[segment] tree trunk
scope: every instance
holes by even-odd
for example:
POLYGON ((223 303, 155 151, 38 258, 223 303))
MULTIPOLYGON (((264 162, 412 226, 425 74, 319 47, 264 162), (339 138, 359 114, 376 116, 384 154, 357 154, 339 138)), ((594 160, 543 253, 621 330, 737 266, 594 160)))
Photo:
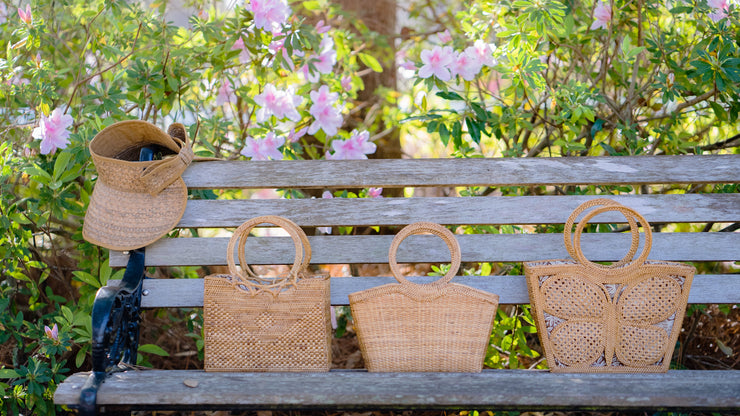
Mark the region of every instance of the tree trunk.
MULTIPOLYGON (((359 19, 363 21, 369 29, 386 37, 390 46, 391 50, 380 50, 371 46, 367 52, 378 59, 383 67, 383 73, 371 72, 362 78, 365 86, 364 90, 358 92, 358 101, 368 103, 364 110, 358 115, 360 120, 364 120, 368 113, 381 104, 382 98, 375 93, 378 87, 396 88, 395 46, 393 40, 396 30, 396 15, 397 9, 396 0, 336 0, 343 10, 356 14, 359 19)), ((394 127, 390 132, 375 141, 378 148, 375 154, 368 156, 375 159, 386 159, 401 158, 400 131, 394 127)), ((386 126, 380 122, 378 132, 386 131, 386 126)))

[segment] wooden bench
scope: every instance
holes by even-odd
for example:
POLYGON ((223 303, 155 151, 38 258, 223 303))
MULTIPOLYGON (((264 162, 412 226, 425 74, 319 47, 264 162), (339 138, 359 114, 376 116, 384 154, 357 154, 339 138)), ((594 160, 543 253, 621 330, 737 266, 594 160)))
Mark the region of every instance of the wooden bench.
MULTIPOLYGON (((731 262, 740 260, 740 233, 734 231, 740 221, 740 193, 709 193, 706 184, 736 184, 740 182, 740 155, 708 155, 695 156, 480 159, 227 162, 196 162, 182 176, 190 189, 278 188, 330 190, 371 187, 419 189, 479 186, 492 192, 501 187, 521 187, 517 196, 441 197, 190 200, 179 228, 232 228, 253 217, 267 214, 285 216, 303 227, 373 226, 404 226, 422 219, 447 225, 534 225, 563 224, 572 210, 582 202, 595 197, 595 185, 632 186, 633 192, 612 191, 607 195, 640 212, 659 231, 671 231, 670 223, 700 223, 708 232, 655 232, 651 258, 689 262, 731 262), (561 191, 575 185, 589 195, 563 195, 561 191)), ((451 410, 613 410, 740 411, 740 372, 716 370, 671 370, 665 374, 555 374, 540 370, 485 370, 478 374, 436 373, 369 373, 365 371, 336 370, 326 373, 208 373, 196 370, 118 371, 105 376, 103 369, 123 357, 130 362, 136 358, 138 292, 142 292, 140 308, 195 308, 203 306, 203 279, 147 279, 138 287, 142 266, 135 263, 144 255, 134 250, 124 283, 112 282, 99 293, 94 312, 96 341, 113 344, 113 352, 104 352, 105 345, 95 345, 93 356, 96 373, 75 373, 56 389, 55 403, 90 412, 115 412, 141 409, 326 410, 440 409, 451 410), (113 322, 123 322, 123 328, 115 328, 113 322)), ((528 233, 458 235, 464 263, 521 261, 567 257, 561 233, 532 233, 528 233)), ((313 250, 313 264, 387 264, 391 235, 318 235, 309 237, 313 250)), ((146 266, 224 266, 228 237, 162 239, 146 248, 146 266)), ((690 304, 740 304, 740 274, 697 274, 690 292, 690 304)), ((502 305, 529 304, 524 276, 457 276, 455 281, 498 294, 502 305)), ((249 264, 288 264, 295 256, 290 238, 251 238, 247 244, 249 264)), ((399 262, 442 263, 450 261, 446 245, 432 236, 418 236, 404 242, 399 253, 399 262)), ((584 252, 591 261, 608 261, 622 258, 630 242, 626 233, 598 233, 584 236, 584 252)), ((332 277, 332 305, 347 305, 349 293, 394 281, 393 277, 332 277)), ((129 253, 111 252, 110 266, 123 267, 129 260, 129 253)))

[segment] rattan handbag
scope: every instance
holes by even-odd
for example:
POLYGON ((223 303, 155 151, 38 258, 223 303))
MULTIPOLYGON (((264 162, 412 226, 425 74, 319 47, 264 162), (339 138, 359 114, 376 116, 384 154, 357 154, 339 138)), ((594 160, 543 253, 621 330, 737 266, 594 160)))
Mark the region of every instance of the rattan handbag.
POLYGON ((369 371, 382 372, 416 371, 421 372, 481 372, 498 302, 498 296, 463 285, 449 282, 455 275, 461 263, 459 244, 451 232, 438 224, 426 222, 418 222, 405 227, 395 237, 390 247, 389 258, 390 267, 399 284, 389 284, 350 294, 349 300, 360 347, 369 371), (408 235, 430 233, 440 237, 444 240, 452 255, 452 265, 447 275, 432 283, 420 284, 412 283, 401 275, 396 259, 396 252, 400 244, 408 235))
POLYGON ((305 234, 296 224, 284 218, 275 216, 262 216, 247 221, 235 231, 228 245, 227 254, 230 275, 210 275, 205 277, 204 305, 205 371, 310 371, 315 372, 328 371, 331 363, 330 282, 328 275, 309 275, 306 270, 311 258, 311 249, 305 234), (248 267, 243 254, 247 236, 254 227, 264 222, 280 226, 288 232, 294 241, 296 254, 293 266, 288 274, 274 279, 257 277, 248 267), (236 267, 233 255, 236 246, 242 270, 236 267))
POLYGON ((594 199, 583 204, 574 210, 565 225, 564 238, 566 249, 574 260, 552 260, 525 262, 524 266, 532 308, 541 342, 552 372, 663 372, 667 371, 684 315, 695 268, 682 263, 647 260, 652 245, 652 235, 649 223, 636 211, 609 199, 594 199), (586 224, 595 216, 608 211, 616 211, 623 214, 630 226, 632 241, 628 254, 621 260, 610 265, 600 265, 585 259, 581 249, 581 234, 586 224), (633 258, 638 250, 640 237, 638 222, 643 227, 644 245, 638 258, 633 258), (572 235, 571 230, 576 219, 581 213, 590 209, 579 223, 572 235))

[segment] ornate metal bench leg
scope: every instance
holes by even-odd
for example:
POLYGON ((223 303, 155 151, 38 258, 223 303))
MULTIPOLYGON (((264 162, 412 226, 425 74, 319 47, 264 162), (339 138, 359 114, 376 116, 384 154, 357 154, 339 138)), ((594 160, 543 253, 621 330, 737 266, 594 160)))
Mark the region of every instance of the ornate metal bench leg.
POLYGON ((96 397, 98 388, 105 380, 107 373, 118 369, 118 363, 135 364, 137 355, 139 331, 141 294, 144 275, 145 250, 143 248, 130 251, 129 261, 121 283, 118 287, 105 286, 97 291, 92 313, 93 332, 92 349, 93 371, 82 389, 80 397, 80 415, 97 415, 96 397))

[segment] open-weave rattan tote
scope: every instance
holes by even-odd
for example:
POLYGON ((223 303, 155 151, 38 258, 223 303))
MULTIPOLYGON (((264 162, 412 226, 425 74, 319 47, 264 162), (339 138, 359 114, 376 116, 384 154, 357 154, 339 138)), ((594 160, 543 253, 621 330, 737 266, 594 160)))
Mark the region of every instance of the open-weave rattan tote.
POLYGON ((667 372, 684 315, 695 268, 682 263, 647 260, 652 244, 650 224, 636 211, 609 199, 594 199, 583 204, 574 210, 565 225, 564 238, 566 248, 573 259, 525 262, 524 266, 532 308, 541 341, 551 372, 667 372), (632 241, 628 254, 621 260, 610 265, 600 265, 587 260, 581 251, 581 234, 586 224, 595 216, 608 211, 616 211, 623 214, 630 226, 632 241), (634 258, 638 250, 640 237, 638 223, 642 226, 645 239, 641 254, 634 258), (580 214, 589 210, 571 233, 573 225, 580 214))
POLYGON ((247 221, 234 232, 227 249, 227 258, 230 275, 210 275, 205 277, 204 305, 205 371, 258 371, 317 372, 328 371, 331 363, 330 282, 328 275, 309 275, 306 270, 311 258, 311 249, 305 234, 296 224, 284 218, 275 216, 262 216, 247 221), (252 229, 263 222, 280 226, 288 232, 294 241, 296 254, 293 266, 288 274, 274 279, 256 277, 245 262, 244 251, 246 239, 252 229), (242 270, 237 268, 232 255, 236 246, 242 270))
POLYGON ((405 227, 395 237, 390 247, 389 258, 390 267, 399 284, 389 284, 350 294, 349 300, 360 347, 369 371, 384 372, 416 371, 421 372, 481 372, 498 302, 498 296, 463 285, 449 282, 455 275, 461 263, 459 244, 451 232, 438 224, 426 222, 418 222, 405 227), (452 265, 447 275, 432 283, 420 284, 412 283, 401 275, 396 259, 396 252, 400 244, 408 235, 430 233, 440 237, 444 240, 452 255, 452 265))

